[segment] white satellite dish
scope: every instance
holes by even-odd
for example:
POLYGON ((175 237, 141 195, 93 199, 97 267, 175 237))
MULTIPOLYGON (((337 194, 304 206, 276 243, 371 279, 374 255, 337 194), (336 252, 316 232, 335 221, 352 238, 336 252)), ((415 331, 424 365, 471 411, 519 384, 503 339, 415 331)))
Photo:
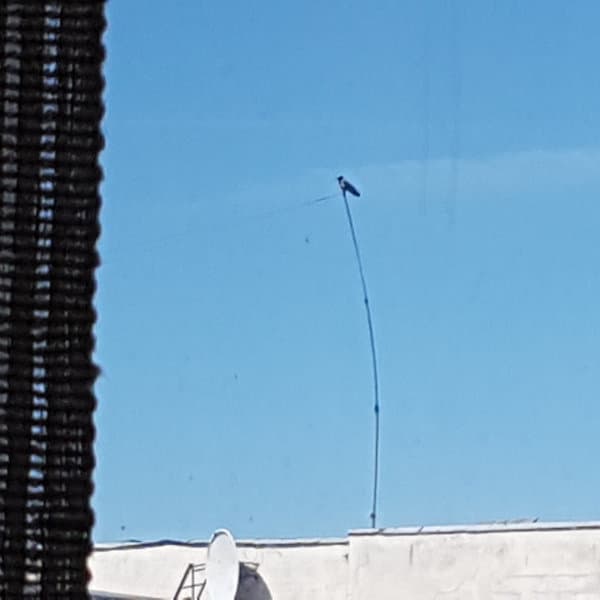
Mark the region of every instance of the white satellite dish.
POLYGON ((234 600, 238 586, 240 566, 235 542, 230 532, 224 529, 215 531, 208 546, 206 568, 206 586, 211 600, 234 600))

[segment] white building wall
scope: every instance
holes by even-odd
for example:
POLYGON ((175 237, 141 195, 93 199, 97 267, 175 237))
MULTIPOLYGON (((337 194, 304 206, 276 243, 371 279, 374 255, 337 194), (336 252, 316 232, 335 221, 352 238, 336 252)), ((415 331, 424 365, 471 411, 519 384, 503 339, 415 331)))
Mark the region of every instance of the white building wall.
POLYGON ((198 547, 183 545, 141 545, 122 545, 107 549, 100 548, 94 551, 89 561, 89 567, 92 574, 92 578, 89 586, 92 591, 113 592, 124 594, 161 598, 172 598, 188 564, 206 562, 206 545, 198 547))
MULTIPOLYGON (((600 524, 529 524, 450 528, 421 528, 394 530, 351 532, 346 540, 245 542, 238 543, 241 562, 258 563, 258 571, 274 600, 600 600, 600 524)), ((93 576, 90 589, 161 598, 172 598, 187 564, 205 562, 207 544, 191 545, 164 544, 151 547, 119 547, 109 550, 98 549, 89 560, 93 576)))
POLYGON ((600 600, 600 532, 597 528, 520 530, 469 528, 456 532, 440 530, 428 533, 389 532, 382 535, 351 535, 350 540, 350 554, 349 574, 353 600, 373 598, 386 600, 600 600))
POLYGON ((316 600, 322 598, 329 600, 347 600, 348 573, 347 542, 337 544, 325 545, 321 543, 315 545, 277 546, 258 549, 241 547, 242 560, 259 563, 258 572, 268 586, 273 600, 283 599, 296 600, 316 600))
MULTIPOLYGON (((347 540, 336 541, 311 541, 259 543, 244 542, 238 543, 239 561, 258 564, 257 572, 268 586, 272 599, 303 600, 317 600, 322 597, 331 600, 347 600, 347 540)), ((90 590, 160 598, 172 598, 189 563, 200 564, 206 561, 206 544, 188 545, 166 543, 154 546, 141 544, 97 549, 90 558, 89 565, 92 575, 90 590)), ((203 600, 210 600, 204 591, 203 600)))

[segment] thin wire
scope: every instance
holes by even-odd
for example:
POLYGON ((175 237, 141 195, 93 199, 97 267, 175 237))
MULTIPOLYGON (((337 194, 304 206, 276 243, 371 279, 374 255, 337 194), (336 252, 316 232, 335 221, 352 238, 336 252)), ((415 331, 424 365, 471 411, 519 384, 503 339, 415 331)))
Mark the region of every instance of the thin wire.
POLYGON ((339 196, 339 192, 334 193, 336 194, 332 194, 325 196, 312 200, 304 202, 303 205, 311 205, 325 201, 336 197, 339 196))
MULTIPOLYGON (((332 199, 340 195, 340 192, 302 202, 257 213, 247 215, 235 216, 231 216, 221 220, 203 224, 200 226, 212 232, 223 230, 234 229, 244 223, 277 217, 294 211, 298 211, 306 207, 332 199)), ((145 250, 161 247, 173 240, 198 231, 199 225, 195 222, 191 222, 186 225, 186 227, 178 231, 173 231, 156 238, 152 239, 147 243, 136 247, 145 250)), ((103 266, 110 264, 103 260, 103 266)))
POLYGON ((353 242, 358 267, 362 286, 368 326, 372 361, 374 393, 374 411, 375 421, 374 458, 373 493, 372 497, 371 526, 374 530, 376 526, 378 491, 379 477, 379 457, 380 435, 380 415, 378 369, 374 332, 366 282, 356 234, 350 209, 346 194, 344 191, 343 195, 346 212, 353 242))

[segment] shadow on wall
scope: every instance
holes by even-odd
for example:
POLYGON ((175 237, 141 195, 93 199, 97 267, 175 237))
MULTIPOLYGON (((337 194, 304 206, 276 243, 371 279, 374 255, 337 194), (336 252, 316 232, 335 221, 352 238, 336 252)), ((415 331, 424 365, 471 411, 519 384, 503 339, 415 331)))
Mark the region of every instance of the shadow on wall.
POLYGON ((272 600, 272 596, 270 591, 264 580, 257 571, 241 563, 240 566, 240 572, 238 588, 236 593, 235 600, 272 600))

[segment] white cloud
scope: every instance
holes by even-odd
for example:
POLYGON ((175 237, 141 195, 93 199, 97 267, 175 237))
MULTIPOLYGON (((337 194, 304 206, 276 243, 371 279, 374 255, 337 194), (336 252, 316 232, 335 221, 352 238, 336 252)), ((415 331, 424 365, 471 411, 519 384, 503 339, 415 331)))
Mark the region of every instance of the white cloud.
POLYGON ((600 149, 586 149, 564 150, 554 151, 534 150, 482 158, 446 158, 423 161, 410 160, 395 164, 366 166, 355 169, 357 179, 361 180, 369 193, 388 193, 391 189, 417 192, 426 186, 430 193, 448 188, 454 178, 458 193, 470 194, 475 192, 479 195, 486 192, 539 190, 572 185, 600 184, 600 149))

